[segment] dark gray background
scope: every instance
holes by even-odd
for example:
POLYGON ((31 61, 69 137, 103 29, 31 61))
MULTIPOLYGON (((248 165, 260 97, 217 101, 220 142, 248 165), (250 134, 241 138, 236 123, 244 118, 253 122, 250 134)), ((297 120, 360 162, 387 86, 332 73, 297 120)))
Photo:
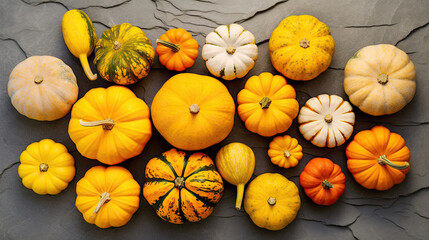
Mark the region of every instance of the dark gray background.
MULTIPOLYGON (((171 239, 259 239, 263 238, 290 239, 427 239, 429 234, 429 179, 428 168, 429 102, 426 93, 429 89, 429 1, 406 0, 382 1, 326 0, 322 1, 306 0, 277 1, 273 0, 230 1, 226 0, 207 0, 196 2, 177 0, 162 1, 114 0, 73 0, 53 1, 31 0, 1 0, 0 6, 0 111, 3 117, 0 123, 0 239, 171 239), (255 35, 259 49, 259 56, 255 66, 246 77, 225 83, 234 99, 249 77, 265 71, 276 73, 270 62, 268 52, 268 39, 273 30, 283 18, 292 15, 309 14, 328 24, 337 45, 332 63, 328 70, 312 81, 306 82, 289 81, 297 90, 297 98, 301 106, 310 98, 323 93, 339 95, 347 99, 343 89, 343 69, 348 59, 359 49, 368 45, 384 43, 393 44, 408 53, 417 69, 417 91, 413 101, 401 111, 391 116, 373 117, 361 112, 355 107, 356 121, 354 134, 377 125, 383 125, 402 135, 411 151, 411 169, 404 182, 387 191, 381 192, 365 189, 356 183, 346 168, 345 148, 348 143, 333 149, 315 147, 299 134, 296 121, 286 133, 298 139, 304 150, 304 157, 296 168, 282 169, 272 164, 267 155, 268 144, 272 138, 265 138, 247 131, 237 114, 233 131, 224 141, 203 151, 213 158, 220 147, 230 142, 239 141, 250 145, 256 154, 255 176, 267 172, 279 172, 298 184, 301 171, 309 160, 317 156, 328 157, 341 166, 347 178, 345 193, 336 204, 328 207, 317 206, 300 190, 302 205, 296 220, 283 230, 272 232, 256 227, 244 211, 234 210, 235 187, 225 183, 225 193, 212 215, 200 223, 175 225, 162 221, 142 196, 140 208, 125 227, 102 230, 85 222, 80 213, 74 206, 76 183, 90 167, 101 164, 97 161, 86 159, 79 154, 66 132, 70 115, 53 122, 39 122, 20 115, 13 107, 7 94, 8 76, 16 64, 33 55, 51 55, 61 59, 72 68, 78 80, 80 98, 93 87, 105 87, 112 85, 101 78, 91 83, 84 75, 78 59, 73 57, 64 43, 61 30, 62 15, 69 9, 83 9, 93 21, 98 37, 109 27, 126 22, 141 27, 155 46, 155 40, 169 28, 183 27, 192 33, 202 47, 205 36, 220 24, 238 23, 255 35), (50 138, 65 145, 75 158, 77 171, 76 176, 67 189, 55 196, 40 196, 23 186, 17 172, 20 153, 31 143, 45 138, 50 138)), ((144 181, 144 169, 147 161, 172 147, 154 130, 154 134, 142 154, 121 164, 129 170, 142 187, 144 181)), ((165 69, 157 59, 148 77, 130 88, 150 106, 154 96, 165 81, 176 73, 165 69)), ((200 54, 195 64, 185 72, 210 75, 200 54)))

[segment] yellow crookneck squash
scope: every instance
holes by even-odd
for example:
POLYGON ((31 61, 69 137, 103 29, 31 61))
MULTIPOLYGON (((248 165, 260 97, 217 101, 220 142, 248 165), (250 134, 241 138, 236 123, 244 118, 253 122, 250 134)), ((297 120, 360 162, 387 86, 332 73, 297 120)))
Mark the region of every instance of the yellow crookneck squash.
POLYGON ((158 216, 164 220, 176 224, 181 224, 185 222, 196 222, 205 219, 213 212, 215 204, 221 199, 224 190, 222 178, 215 168, 213 161, 206 154, 198 152, 198 153, 189 154, 175 149, 171 149, 160 156, 152 159, 147 163, 145 173, 146 181, 143 188, 143 195, 148 202, 155 210, 158 216))
POLYGON ((287 134, 283 136, 277 136, 270 142, 269 146, 268 155, 270 158, 272 163, 281 167, 287 168, 294 167, 298 164, 299 160, 301 160, 303 156, 302 147, 298 143, 297 139, 293 138, 287 134))
POLYGON ((23 185, 28 188, 33 190, 36 193, 41 195, 48 194, 54 195, 59 193, 67 187, 70 181, 74 178, 75 174, 74 158, 68 152, 65 146, 50 139, 44 139, 39 142, 32 143, 22 153, 20 157, 20 164, 18 168, 18 173, 22 180, 23 185))
POLYGON ((328 68, 331 62, 335 47, 335 43, 328 26, 314 17, 309 15, 301 15, 299 16, 291 16, 284 19, 272 33, 269 42, 269 52, 272 63, 275 69, 281 73, 286 77, 295 80, 302 80, 304 81, 313 79, 328 68))
POLYGON ((97 166, 88 170, 83 178, 77 183, 76 188, 77 197, 75 204, 77 208, 82 214, 85 220, 89 223, 94 224, 100 228, 119 227, 124 225, 128 222, 139 207, 140 199, 140 186, 134 179, 131 173, 125 168, 118 166, 105 167, 101 166, 97 166))
POLYGON ((152 126, 151 126, 149 109, 144 101, 136 97, 134 93, 126 87, 118 86, 112 86, 106 89, 104 88, 94 88, 87 92, 73 107, 68 131, 71 138, 76 145, 78 151, 84 156, 91 159, 96 159, 103 163, 111 165, 117 164, 140 154, 152 135, 152 126))
POLYGON ((93 74, 89 65, 88 61, 88 57, 93 51, 95 47, 97 40, 96 32, 92 23, 90 19, 85 12, 77 9, 73 9, 66 12, 63 17, 62 22, 62 31, 64 40, 68 48, 72 54, 76 57, 80 59, 81 64, 88 79, 93 80, 97 80, 97 74, 93 74))
POLYGON ((240 91, 237 97, 238 107, 238 113, 240 117, 245 123, 246 128, 250 131, 265 137, 269 137, 287 130, 291 125, 293 120, 298 115, 299 105, 296 99, 296 93, 293 87, 287 84, 286 79, 279 75, 273 76, 271 73, 265 72, 257 76, 253 76, 247 80, 244 89, 240 91))
POLYGON ((226 138, 232 129, 234 122, 235 104, 227 88, 219 81, 212 77, 188 73, 183 73, 175 75, 171 78, 163 85, 154 98, 151 106, 152 118, 155 127, 168 142, 175 147, 180 149, 193 151, 203 149, 211 146, 221 141, 226 138))

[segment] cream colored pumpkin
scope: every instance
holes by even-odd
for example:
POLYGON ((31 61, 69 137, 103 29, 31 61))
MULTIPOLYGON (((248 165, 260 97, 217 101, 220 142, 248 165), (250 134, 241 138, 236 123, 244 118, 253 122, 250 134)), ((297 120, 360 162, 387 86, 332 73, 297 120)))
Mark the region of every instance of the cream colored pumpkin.
POLYGON ((32 56, 18 64, 13 70, 10 75, 8 85, 8 94, 11 99, 13 105, 19 113, 33 119, 41 121, 52 121, 63 117, 69 112, 72 105, 76 102, 78 95, 78 88, 76 78, 71 68, 58 58, 50 56, 32 56))
POLYGON ((415 80, 416 74, 415 68, 413 63, 405 52, 392 45, 386 44, 379 44, 365 47, 358 51, 348 62, 345 69, 344 89, 352 104, 356 106, 362 111, 371 115, 377 116, 396 113, 413 99, 416 89, 416 84, 415 80))
POLYGON ((244 77, 253 67, 258 56, 258 48, 255 43, 255 38, 253 34, 237 24, 233 24, 229 25, 224 25, 220 26, 207 35, 205 43, 202 50, 202 58, 206 61, 206 65, 208 69, 214 76, 222 78, 226 80, 231 80, 244 77))
POLYGON ((301 109, 298 118, 299 129, 306 140, 313 142, 311 143, 319 147, 328 147, 330 148, 342 145, 351 135, 353 131, 353 127, 355 120, 355 114, 353 113, 353 109, 349 102, 345 101, 340 97, 335 95, 329 95, 323 94, 309 99, 301 109))

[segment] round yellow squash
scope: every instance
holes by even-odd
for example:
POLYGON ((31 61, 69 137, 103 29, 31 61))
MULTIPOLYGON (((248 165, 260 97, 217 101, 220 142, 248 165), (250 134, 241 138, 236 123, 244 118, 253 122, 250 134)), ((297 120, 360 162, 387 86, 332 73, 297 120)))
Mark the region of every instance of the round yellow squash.
POLYGON ((302 146, 298 144, 298 140, 288 135, 282 136, 277 136, 270 142, 269 146, 268 155, 270 158, 272 163, 281 167, 288 168, 295 167, 302 158, 303 157, 302 146))
POLYGON ((269 230, 279 230, 284 228, 294 220, 300 207, 301 202, 298 189, 294 182, 290 181, 282 175, 275 173, 265 173, 255 178, 248 186, 246 190, 244 202, 245 210, 252 220, 258 227, 265 228, 269 230))
POLYGON ((377 116, 396 113, 400 110, 413 99, 416 89, 416 84, 415 80, 416 74, 415 68, 413 63, 405 52, 394 46, 389 44, 379 44, 365 47, 358 51, 354 55, 348 62, 345 68, 344 89, 352 104, 358 107, 362 111, 373 116, 377 116))
POLYGON ((292 16, 285 18, 273 32, 269 41, 269 54, 274 68, 288 78, 295 80, 312 80, 327 69, 331 62, 335 47, 335 43, 328 26, 314 17, 309 15, 301 15, 299 16, 292 16))
POLYGON ((54 195, 59 193, 67 187, 70 181, 74 178, 75 174, 74 158, 68 152, 65 146, 50 139, 44 139, 39 142, 32 143, 22 153, 20 157, 20 164, 18 168, 18 173, 22 180, 23 185, 28 188, 33 190, 36 193, 41 195, 48 194, 54 195))
POLYGON ((13 105, 19 113, 33 119, 41 121, 52 121, 63 117, 69 112, 72 105, 76 102, 78 95, 78 87, 75 75, 70 67, 66 65, 63 61, 55 57, 49 56, 32 56, 21 62, 14 68, 10 75, 8 85, 8 94, 11 99, 13 105))
POLYGON ((106 89, 104 88, 94 88, 87 92, 73 107, 68 131, 71 139, 76 145, 78 151, 84 156, 91 159, 96 159, 103 163, 111 165, 120 163, 141 153, 147 143, 152 135, 152 126, 151 126, 149 109, 145 102, 137 97, 132 91, 125 87, 119 86, 112 86, 106 89))
POLYGON ((167 81, 161 88, 154 98, 151 106, 152 118, 155 127, 166 140, 172 145, 177 148, 185 150, 198 150, 206 148, 218 143, 227 137, 232 129, 234 121, 235 104, 227 88, 219 81, 211 77, 188 73, 182 73, 174 76, 167 81))

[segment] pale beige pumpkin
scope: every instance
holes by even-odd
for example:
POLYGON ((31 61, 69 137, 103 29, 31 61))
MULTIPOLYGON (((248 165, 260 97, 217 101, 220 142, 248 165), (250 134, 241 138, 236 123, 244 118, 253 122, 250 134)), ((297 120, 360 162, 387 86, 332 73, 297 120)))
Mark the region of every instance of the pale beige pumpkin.
POLYGON ((76 102, 78 95, 78 88, 76 78, 71 68, 58 58, 50 56, 32 56, 21 62, 14 68, 10 75, 8 85, 8 94, 11 99, 13 105, 19 113, 33 119, 41 121, 52 121, 63 117, 69 112, 72 105, 76 102))

